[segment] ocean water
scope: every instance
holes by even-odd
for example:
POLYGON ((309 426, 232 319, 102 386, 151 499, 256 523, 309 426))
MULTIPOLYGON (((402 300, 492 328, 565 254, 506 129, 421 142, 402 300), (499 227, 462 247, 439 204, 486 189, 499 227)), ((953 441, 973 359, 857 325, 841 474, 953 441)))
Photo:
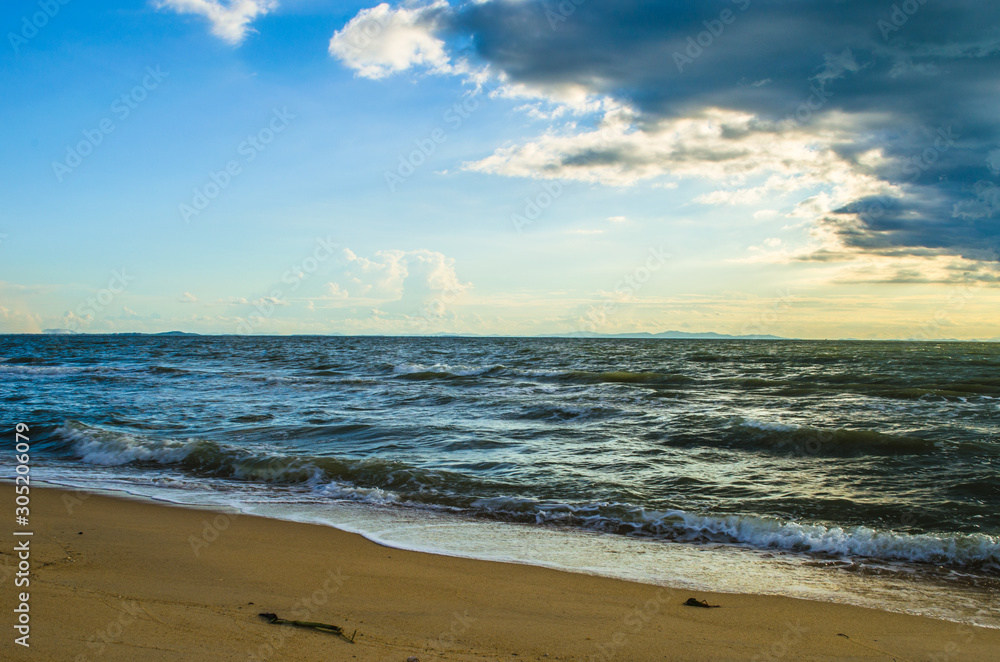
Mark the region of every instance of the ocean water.
POLYGON ((12 446, 16 423, 30 425, 35 480, 335 526, 399 547, 559 567, 696 590, 749 591, 852 603, 1000 627, 995 605, 1000 594, 1000 345, 964 343, 468 338, 83 336, 0 336, 4 436, 12 446))

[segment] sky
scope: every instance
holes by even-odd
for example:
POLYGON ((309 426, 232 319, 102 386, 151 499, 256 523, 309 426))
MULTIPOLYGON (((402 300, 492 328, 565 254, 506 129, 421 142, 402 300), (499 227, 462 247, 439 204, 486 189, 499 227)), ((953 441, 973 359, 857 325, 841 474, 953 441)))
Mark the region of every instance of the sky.
POLYGON ((0 333, 185 331, 224 334, 534 334, 686 331, 812 338, 1000 339, 1000 4, 968 1, 733 0, 652 3, 629 0, 440 0, 394 3, 284 0, 13 0, 0 7, 0 89, 3 93, 0 174, 0 333))

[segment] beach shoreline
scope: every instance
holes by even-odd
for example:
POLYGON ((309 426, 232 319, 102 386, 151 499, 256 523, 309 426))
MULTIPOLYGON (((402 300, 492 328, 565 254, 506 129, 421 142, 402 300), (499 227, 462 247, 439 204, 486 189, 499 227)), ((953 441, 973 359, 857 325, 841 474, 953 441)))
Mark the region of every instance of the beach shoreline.
MULTIPOLYGON (((31 653, 46 659, 88 660, 148 659, 293 660, 330 659, 397 660, 490 660, 505 659, 620 660, 918 659, 983 660, 1000 648, 1000 631, 853 606, 773 596, 696 592, 525 565, 459 558, 383 547, 359 535, 327 527, 56 489, 32 489, 31 653), (280 618, 330 623, 356 634, 354 643, 327 633, 269 624, 257 614, 275 612, 280 618), (682 605, 690 596, 722 606, 717 610, 682 605)), ((3 484, 4 500, 13 508, 13 485, 3 484)), ((4 567, 11 570, 17 561, 4 550, 4 567)), ((15 598, 11 571, 4 589, 15 598)))

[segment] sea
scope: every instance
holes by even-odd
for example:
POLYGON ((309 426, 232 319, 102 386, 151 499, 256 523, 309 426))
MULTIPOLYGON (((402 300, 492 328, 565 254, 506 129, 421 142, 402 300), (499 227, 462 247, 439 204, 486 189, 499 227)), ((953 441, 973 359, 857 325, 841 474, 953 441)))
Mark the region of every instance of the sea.
MULTIPOLYGON (((872 607, 998 628, 1000 587, 1000 345, 987 343, 752 340, 284 336, 0 335, 0 433, 12 457, 17 423, 29 427, 33 482, 337 527, 392 547, 550 567, 674 587, 683 598, 707 591, 773 594, 872 607)), ((13 456, 2 473, 13 478, 13 456)))

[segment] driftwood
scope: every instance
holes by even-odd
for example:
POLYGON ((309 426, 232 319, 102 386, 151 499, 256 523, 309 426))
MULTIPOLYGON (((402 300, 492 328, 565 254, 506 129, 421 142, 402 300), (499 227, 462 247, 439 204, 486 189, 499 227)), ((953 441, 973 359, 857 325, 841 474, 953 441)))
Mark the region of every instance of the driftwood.
POLYGON ((700 601, 693 598, 689 598, 684 604, 685 606, 689 606, 707 608, 717 608, 721 605, 711 605, 706 601, 700 601))
POLYGON ((356 634, 356 629, 349 639, 341 627, 333 625, 315 622, 282 619, 273 613, 260 613, 259 616, 271 624, 282 625, 290 625, 298 627, 313 629, 324 632, 337 635, 349 642, 354 644, 354 638, 356 634))

